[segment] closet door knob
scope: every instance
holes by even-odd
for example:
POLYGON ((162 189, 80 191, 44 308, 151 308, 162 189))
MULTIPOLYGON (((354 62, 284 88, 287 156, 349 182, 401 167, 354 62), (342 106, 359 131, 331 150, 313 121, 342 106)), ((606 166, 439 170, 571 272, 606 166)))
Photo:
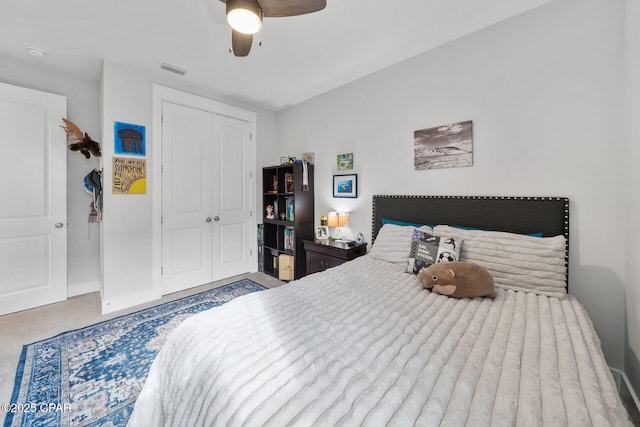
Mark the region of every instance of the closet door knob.
POLYGON ((59 222, 55 224, 55 227, 57 228, 61 228, 65 225, 63 223, 59 222))
POLYGON ((215 216, 214 219, 214 221, 218 222, 220 220, 219 216, 215 216))
POLYGON ((211 217, 207 217, 206 220, 207 223, 209 223, 213 220, 212 219, 211 217))

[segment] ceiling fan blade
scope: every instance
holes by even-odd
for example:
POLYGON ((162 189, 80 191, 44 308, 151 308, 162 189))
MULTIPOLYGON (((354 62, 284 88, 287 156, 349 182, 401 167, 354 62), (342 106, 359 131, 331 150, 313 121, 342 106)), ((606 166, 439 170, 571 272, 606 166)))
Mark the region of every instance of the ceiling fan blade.
POLYGON ((311 13, 319 11, 326 7, 326 0, 258 0, 263 10, 263 16, 268 17, 282 17, 293 16, 311 13))
MULTIPOLYGON (((311 13, 319 11, 326 7, 326 0, 257 0, 263 11, 263 17, 282 17, 293 16, 311 13)), ((226 0, 220 0, 221 2, 226 3, 226 0)))
POLYGON ((232 47, 234 55, 238 57, 244 57, 248 55, 250 51, 252 46, 253 36, 252 34, 244 34, 232 29, 232 47))

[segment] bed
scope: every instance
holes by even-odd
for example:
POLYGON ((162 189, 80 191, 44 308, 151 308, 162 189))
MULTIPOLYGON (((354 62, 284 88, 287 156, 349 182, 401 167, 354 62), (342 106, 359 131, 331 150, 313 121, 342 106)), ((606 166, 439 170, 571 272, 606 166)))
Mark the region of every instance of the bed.
POLYGON ((513 425, 586 426, 631 426, 588 315, 578 300, 567 292, 568 272, 569 201, 565 198, 373 196, 372 245, 369 254, 320 273, 313 274, 278 288, 247 295, 184 321, 169 338, 155 360, 128 424, 132 426, 356 426, 360 425, 421 426, 509 426, 513 425), (443 237, 455 236, 463 241, 459 260, 479 263, 491 272, 498 288, 496 298, 450 298, 424 289, 406 268, 416 228, 443 237))

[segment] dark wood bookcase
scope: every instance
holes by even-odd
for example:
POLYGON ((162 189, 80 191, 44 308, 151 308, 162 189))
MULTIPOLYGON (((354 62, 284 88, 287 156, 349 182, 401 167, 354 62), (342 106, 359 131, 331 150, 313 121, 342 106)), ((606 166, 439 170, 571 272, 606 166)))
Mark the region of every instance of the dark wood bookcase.
POLYGON ((267 167, 263 168, 263 198, 262 215, 263 221, 262 240, 263 248, 262 252, 264 272, 277 278, 281 276, 281 260, 280 255, 288 255, 293 257, 293 272, 290 278, 297 279, 306 275, 306 259, 303 240, 311 240, 315 237, 314 222, 314 170, 313 165, 307 165, 308 179, 308 190, 303 189, 303 164, 296 164, 267 167), (275 218, 267 218, 267 206, 273 207, 275 218))

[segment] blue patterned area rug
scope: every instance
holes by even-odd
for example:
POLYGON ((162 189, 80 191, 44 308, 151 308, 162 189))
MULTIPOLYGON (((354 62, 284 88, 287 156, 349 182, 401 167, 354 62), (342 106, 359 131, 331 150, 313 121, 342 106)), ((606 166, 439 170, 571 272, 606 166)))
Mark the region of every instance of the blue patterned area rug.
POLYGON ((18 368, 11 403, 1 409, 6 413, 5 426, 125 426, 133 409, 135 401, 145 381, 152 362, 171 331, 182 321, 194 314, 223 304, 238 296, 267 289, 253 281, 245 279, 224 286, 69 332, 24 346, 18 368))

